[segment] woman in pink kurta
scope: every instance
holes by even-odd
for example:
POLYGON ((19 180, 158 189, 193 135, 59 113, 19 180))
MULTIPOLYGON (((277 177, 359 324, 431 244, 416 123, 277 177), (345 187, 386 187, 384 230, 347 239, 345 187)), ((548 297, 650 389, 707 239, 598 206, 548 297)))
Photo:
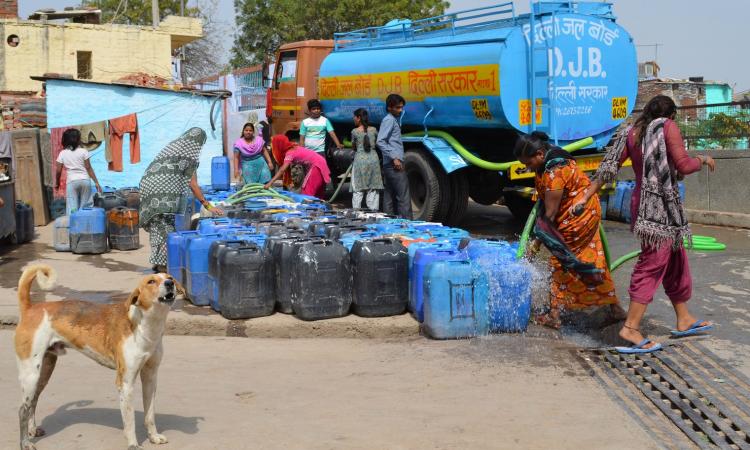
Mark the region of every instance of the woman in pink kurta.
POLYGON ((277 135, 272 138, 272 152, 278 163, 282 164, 276 174, 265 186, 267 188, 271 187, 274 182, 283 176, 292 164, 299 164, 305 167, 307 173, 303 182, 301 193, 305 195, 310 195, 322 199, 325 195, 325 186, 331 180, 330 175, 330 171, 327 165, 325 158, 314 151, 300 146, 292 142, 285 135, 277 135))
MULTIPOLYGON (((676 179, 699 171, 702 165, 707 165, 712 172, 715 168, 715 161, 709 156, 690 157, 684 147, 683 140, 677 125, 673 120, 676 114, 676 106, 673 100, 665 96, 656 96, 647 103, 641 116, 627 134, 622 153, 619 158, 619 167, 629 157, 632 161, 636 183, 631 200, 632 226, 641 240, 641 253, 634 267, 629 289, 631 301, 627 318, 620 332, 622 338, 632 343, 633 347, 625 348, 624 353, 644 353, 661 348, 658 344, 644 338, 640 331, 640 323, 659 286, 663 285, 676 313, 676 329, 671 332, 676 336, 685 336, 710 329, 712 325, 708 322, 696 319, 688 310, 687 303, 692 293, 692 280, 686 252, 682 244, 683 236, 689 236, 689 229, 676 188, 676 179), (663 183, 673 187, 673 192, 660 192, 663 183), (666 164, 658 164, 663 158, 666 150, 666 164), (645 183, 650 187, 648 193, 642 189, 645 183)), ((584 197, 583 204, 598 191, 611 175, 606 158, 584 197)))

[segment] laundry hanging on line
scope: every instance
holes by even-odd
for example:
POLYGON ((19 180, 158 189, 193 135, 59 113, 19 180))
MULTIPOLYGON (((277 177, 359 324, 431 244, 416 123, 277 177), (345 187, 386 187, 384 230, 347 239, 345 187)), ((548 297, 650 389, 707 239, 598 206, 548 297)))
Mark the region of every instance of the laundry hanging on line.
POLYGON ((109 120, 109 145, 110 157, 107 158, 109 171, 123 172, 122 153, 123 135, 130 134, 130 163, 133 164, 140 162, 140 144, 139 139, 137 115, 134 113, 109 120))

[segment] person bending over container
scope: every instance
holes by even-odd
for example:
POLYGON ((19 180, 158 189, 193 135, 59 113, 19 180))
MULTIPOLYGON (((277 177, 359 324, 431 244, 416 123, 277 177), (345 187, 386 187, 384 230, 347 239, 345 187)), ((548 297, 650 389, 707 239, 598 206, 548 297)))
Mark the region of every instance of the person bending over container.
POLYGON ((318 153, 324 154, 326 149, 325 142, 326 134, 330 135, 337 148, 341 149, 343 146, 338 139, 331 123, 326 117, 322 116, 322 105, 318 99, 312 99, 307 102, 307 105, 310 116, 302 121, 300 129, 300 146, 310 149, 318 153))
POLYGON ((691 238, 691 232, 679 194, 677 183, 682 176, 700 171, 702 165, 707 165, 711 171, 715 171, 715 162, 711 157, 702 155, 692 158, 686 152, 678 126, 674 121, 677 111, 674 100, 661 94, 650 100, 633 126, 622 133, 611 150, 606 154, 581 203, 587 203, 604 184, 614 181, 619 169, 627 158, 631 158, 636 180, 630 206, 633 219, 631 229, 641 242, 641 253, 634 267, 629 287, 630 303, 626 320, 619 334, 621 338, 632 343, 633 347, 617 348, 623 353, 646 353, 659 350, 661 345, 644 338, 640 330, 641 320, 661 283, 676 313, 676 328, 671 334, 678 337, 704 332, 712 328, 712 324, 695 318, 688 310, 687 302, 692 294, 692 280, 686 252, 683 242, 691 238))
POLYGON ((277 164, 281 166, 274 176, 264 187, 267 189, 271 187, 273 183, 283 176, 293 163, 306 167, 306 174, 302 186, 301 194, 313 196, 322 199, 325 197, 325 188, 327 183, 331 181, 329 168, 324 157, 310 149, 302 147, 295 143, 290 141, 286 135, 277 135, 272 138, 272 152, 277 164))
POLYGON ((534 230, 535 239, 531 245, 531 256, 543 242, 553 255, 550 261, 552 271, 550 301, 550 312, 536 317, 537 323, 556 329, 561 327, 560 315, 563 310, 578 310, 596 306, 609 305, 609 314, 615 320, 625 319, 625 311, 620 307, 615 291, 615 286, 608 268, 599 231, 601 219, 601 209, 598 196, 586 202, 578 215, 574 215, 570 209, 583 195, 590 182, 571 155, 563 149, 550 145, 548 136, 541 132, 534 132, 530 135, 523 135, 518 138, 514 151, 516 157, 530 169, 536 172, 535 182, 539 205, 537 221, 534 230))
POLYGON ((183 199, 189 188, 207 211, 217 215, 223 215, 223 211, 207 202, 198 184, 196 173, 199 163, 201 150, 207 139, 206 133, 200 128, 194 126, 160 151, 146 169, 139 185, 141 201, 139 215, 141 227, 149 233, 151 250, 149 261, 155 272, 166 272, 167 257, 166 244, 167 235, 175 230, 175 215, 183 212, 183 199))
POLYGON ((374 147, 377 140, 377 132, 376 128, 369 126, 369 115, 367 110, 362 107, 354 111, 353 116, 355 127, 351 133, 352 146, 355 151, 351 175, 352 205, 353 209, 361 209, 363 197, 368 210, 379 210, 379 191, 383 190, 383 184, 380 166, 380 160, 374 147))
POLYGON ((273 169, 273 163, 265 147, 265 141, 256 131, 253 123, 246 123, 243 127, 242 136, 236 140, 233 146, 235 157, 235 174, 236 178, 240 178, 244 184, 259 183, 267 183, 271 178, 271 172, 273 169))
POLYGON ((66 190, 66 207, 68 216, 80 208, 93 207, 93 196, 91 190, 91 181, 93 180, 97 191, 100 195, 102 191, 89 160, 92 155, 85 148, 81 147, 81 134, 79 130, 71 128, 64 131, 62 137, 63 150, 59 154, 57 160, 56 185, 60 184, 63 166, 65 167, 67 175, 66 190))
POLYGON ((383 176, 385 184, 383 207, 384 211, 389 214, 395 214, 406 219, 412 219, 412 210, 408 179, 404 166, 404 149, 401 137, 401 130, 399 122, 404 107, 406 103, 403 97, 397 94, 390 94, 386 99, 386 106, 388 113, 381 123, 377 138, 377 145, 383 156, 383 176))

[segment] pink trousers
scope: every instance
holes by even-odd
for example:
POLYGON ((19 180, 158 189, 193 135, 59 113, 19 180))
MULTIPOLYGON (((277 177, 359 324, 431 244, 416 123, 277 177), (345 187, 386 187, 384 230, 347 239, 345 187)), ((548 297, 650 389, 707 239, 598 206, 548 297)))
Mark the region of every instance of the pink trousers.
POLYGON ((314 196, 322 200, 325 196, 325 181, 320 171, 317 167, 311 167, 301 191, 302 194, 314 196))
POLYGON ((651 303, 659 285, 663 284, 665 293, 673 304, 684 303, 690 299, 692 292, 692 281, 686 249, 682 247, 673 250, 671 243, 667 243, 658 248, 642 246, 642 251, 635 265, 631 279, 629 291, 631 301, 642 304, 647 304, 651 303))

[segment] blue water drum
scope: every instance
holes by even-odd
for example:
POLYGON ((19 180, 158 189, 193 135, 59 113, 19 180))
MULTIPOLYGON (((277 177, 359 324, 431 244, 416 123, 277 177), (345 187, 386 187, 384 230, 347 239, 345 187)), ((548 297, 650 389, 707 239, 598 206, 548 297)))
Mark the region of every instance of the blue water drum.
POLYGON ((176 231, 178 232, 169 233, 167 237, 167 272, 182 285, 185 285, 184 262, 184 254, 185 244, 184 242, 187 236, 199 236, 199 231, 176 231))
POLYGON ((376 317, 402 314, 405 310, 408 302, 408 252, 398 239, 392 238, 379 238, 366 241, 358 241, 354 243, 350 254, 353 278, 353 292, 352 309, 355 314, 364 317, 376 317))
POLYGON ((623 184, 623 197, 621 207, 621 212, 620 216, 625 223, 631 223, 631 205, 632 197, 634 190, 635 186, 635 182, 631 181, 620 182, 623 184))
POLYGON ((138 249, 140 247, 139 236, 140 229, 139 226, 139 217, 138 210, 132 208, 122 207, 117 207, 107 211, 107 221, 110 246, 113 249, 125 251, 138 249))
POLYGON ((238 247, 230 246, 219 253, 217 265, 218 304, 221 315, 229 320, 252 318, 266 316, 273 314, 275 304, 273 262, 271 256, 255 243, 246 243, 238 247))
POLYGON ((488 286, 486 274, 473 269, 472 264, 466 259, 436 260, 430 263, 425 274, 425 282, 424 327, 426 334, 435 339, 445 339, 464 338, 485 335, 489 332, 488 297, 488 286))
POLYGON ((362 241, 366 241, 374 239, 380 236, 375 232, 359 232, 355 233, 346 233, 337 240, 349 251, 351 251, 353 247, 355 242, 362 241))
POLYGON ((488 302, 490 322, 490 332, 494 333, 503 332, 521 332, 526 330, 530 318, 532 297, 531 292, 532 271, 531 266, 524 262, 515 261, 516 247, 506 242, 496 241, 477 240, 469 243, 466 249, 469 258, 476 268, 487 275, 489 291, 488 302))
POLYGON ((677 184, 678 188, 678 192, 681 199, 683 203, 685 202, 686 194, 686 190, 684 182, 678 182, 677 184))
POLYGON ((469 232, 465 230, 457 228, 445 227, 444 228, 434 229, 428 230, 431 235, 436 238, 447 239, 458 239, 471 236, 469 232))
POLYGON ((444 249, 424 248, 416 251, 413 263, 411 289, 409 293, 409 308, 413 313, 416 319, 420 322, 424 322, 424 284, 427 267, 433 262, 443 260, 465 260, 466 258, 463 252, 453 249, 444 249))
POLYGON ((15 239, 15 244, 21 244, 33 239, 34 233, 34 224, 33 211, 30 206, 22 202, 18 201, 15 204, 15 212, 14 210, 16 224, 15 239))
POLYGON ((608 204, 609 194, 600 193, 598 194, 600 203, 601 211, 601 219, 603 220, 607 219, 607 214, 608 204))
POLYGON ((298 247, 298 251, 293 264, 292 279, 292 291, 291 298, 294 312, 301 320, 317 320, 344 316, 348 313, 352 300, 352 276, 350 259, 347 251, 340 243, 328 240, 318 239, 306 242, 298 247))
POLYGON ((622 220, 622 208, 623 198, 625 194, 626 186, 626 182, 618 182, 614 190, 610 195, 608 201, 607 211, 607 215, 608 219, 613 220, 622 220))
POLYGON ((53 240, 53 248, 59 252, 70 252, 69 217, 67 216, 62 216, 55 219, 54 223, 53 240))
POLYGON ((70 217, 70 244, 72 252, 78 254, 98 254, 105 253, 108 249, 106 219, 105 210, 101 208, 82 208, 72 213, 70 217))
POLYGON ((531 314, 532 298, 531 286, 533 273, 531 266, 522 261, 518 261, 492 266, 489 274, 489 298, 488 302, 490 321, 490 332, 494 333, 505 332, 522 332, 527 329, 531 314))
POLYGON ((222 227, 226 227, 232 224, 234 220, 227 218, 204 218, 199 221, 197 229, 201 234, 207 234, 216 233, 218 228, 222 227))
POLYGON ((212 287, 208 275, 209 253, 211 242, 222 239, 221 234, 206 234, 187 238, 186 242, 185 260, 186 282, 185 287, 192 303, 197 306, 206 306, 210 304, 210 298, 212 291, 212 287))
POLYGON ((229 159, 225 156, 217 156, 212 158, 211 163, 211 186, 215 191, 229 190, 231 184, 230 169, 230 164, 229 159))
POLYGON ((218 301, 219 296, 218 273, 218 263, 220 254, 226 249, 230 247, 237 247, 245 245, 249 243, 252 244, 255 242, 239 240, 218 240, 212 242, 209 251, 208 275, 211 286, 211 294, 209 300, 209 305, 216 311, 220 311, 220 307, 218 301))

